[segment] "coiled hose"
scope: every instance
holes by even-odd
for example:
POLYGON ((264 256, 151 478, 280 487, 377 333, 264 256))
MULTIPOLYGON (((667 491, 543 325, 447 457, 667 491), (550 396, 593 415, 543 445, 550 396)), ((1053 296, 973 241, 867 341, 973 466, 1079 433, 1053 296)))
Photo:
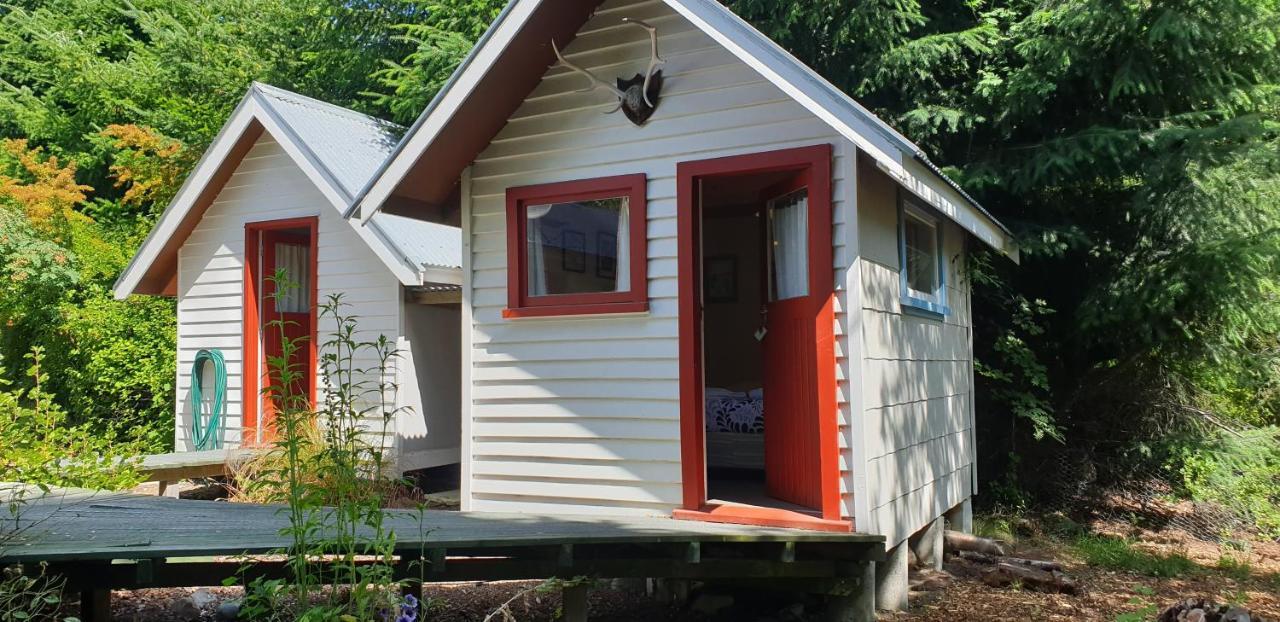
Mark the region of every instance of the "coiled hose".
POLYGON ((189 394, 192 417, 192 437, 196 451, 221 449, 225 435, 226 415, 227 374, 225 361, 221 351, 216 349, 210 350, 203 349, 197 352, 191 368, 191 388, 189 394), (204 411, 204 367, 208 363, 212 363, 214 380, 212 403, 206 419, 204 411))

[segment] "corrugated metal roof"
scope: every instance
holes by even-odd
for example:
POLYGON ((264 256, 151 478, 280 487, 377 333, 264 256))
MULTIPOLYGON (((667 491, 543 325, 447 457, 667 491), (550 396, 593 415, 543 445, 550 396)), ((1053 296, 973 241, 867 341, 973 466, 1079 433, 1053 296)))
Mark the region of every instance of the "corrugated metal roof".
POLYGON ((386 213, 379 213, 372 221, 391 245, 415 260, 418 266, 461 268, 462 238, 460 228, 386 213))
MULTIPOLYGON (((300 146, 309 150, 314 160, 349 199, 363 188, 394 150, 404 130, 401 126, 348 109, 265 84, 255 83, 253 88, 262 96, 261 101, 287 130, 294 134, 300 146)), ((395 250, 420 269, 428 267, 461 268, 461 232, 459 228, 380 212, 370 223, 380 236, 395 250)))

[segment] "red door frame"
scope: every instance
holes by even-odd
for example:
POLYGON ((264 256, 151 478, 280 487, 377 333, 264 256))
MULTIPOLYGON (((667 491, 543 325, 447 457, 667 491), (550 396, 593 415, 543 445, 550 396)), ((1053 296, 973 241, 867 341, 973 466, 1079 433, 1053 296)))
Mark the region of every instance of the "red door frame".
POLYGON ((309 297, 311 332, 307 345, 308 380, 311 404, 316 403, 317 387, 316 372, 318 356, 317 334, 318 280, 318 217, 308 217, 246 223, 243 278, 242 421, 241 446, 257 445, 260 391, 268 382, 265 365, 261 359, 264 354, 260 349, 262 328, 259 309, 261 298, 259 290, 260 277, 258 273, 259 241, 263 232, 272 230, 293 229, 307 229, 309 233, 310 272, 311 272, 309 297))
POLYGON ((852 525, 841 518, 838 451, 838 425, 834 339, 834 283, 831 230, 813 224, 832 221, 832 145, 819 145, 682 163, 677 164, 678 285, 681 449, 683 489, 683 508, 675 513, 680 518, 777 525, 848 531, 852 525), (819 457, 821 478, 821 519, 797 520, 797 513, 760 508, 717 516, 716 508, 707 507, 702 336, 700 301, 700 207, 697 202, 697 181, 704 177, 802 170, 807 169, 810 177, 809 228, 810 260, 810 292, 816 325, 819 408, 819 457))

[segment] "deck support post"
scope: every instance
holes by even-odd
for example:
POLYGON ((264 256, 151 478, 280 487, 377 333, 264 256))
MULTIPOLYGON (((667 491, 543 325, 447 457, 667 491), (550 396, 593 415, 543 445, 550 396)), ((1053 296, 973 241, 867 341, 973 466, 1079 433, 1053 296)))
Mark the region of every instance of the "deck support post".
POLYGON ((961 532, 971 534, 973 533, 973 520, 972 497, 964 499, 965 500, 945 513, 945 517, 950 529, 961 532))
POLYGON ((838 593, 829 594, 826 599, 826 610, 823 617, 824 622, 874 622, 876 618, 875 614, 876 602, 876 564, 872 562, 861 562, 858 568, 845 582, 844 588, 838 593))
POLYGON ((111 622, 111 591, 106 589, 87 589, 81 592, 80 601, 80 621, 85 622, 111 622))
POLYGON ((915 555, 920 568, 931 568, 937 571, 942 571, 944 544, 945 518, 940 516, 914 535, 908 540, 910 548, 915 555))
POLYGON ((562 619, 566 622, 588 622, 588 603, 589 587, 583 583, 576 585, 568 585, 562 588, 562 619))
POLYGON ((875 607, 880 610, 893 611, 899 611, 906 610, 908 606, 909 579, 908 574, 908 545, 904 542, 888 550, 885 561, 875 563, 875 607))

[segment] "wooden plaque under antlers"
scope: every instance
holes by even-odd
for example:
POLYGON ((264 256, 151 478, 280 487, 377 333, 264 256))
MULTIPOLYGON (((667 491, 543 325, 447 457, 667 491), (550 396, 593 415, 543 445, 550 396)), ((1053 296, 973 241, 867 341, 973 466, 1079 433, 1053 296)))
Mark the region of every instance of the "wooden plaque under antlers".
POLYGON ((651 116, 659 103, 662 84, 662 71, 657 68, 666 62, 658 56, 656 28, 640 20, 624 18, 622 22, 633 24, 647 30, 651 45, 651 58, 644 74, 637 74, 628 79, 616 78, 616 87, 607 83, 588 71, 571 63, 564 58, 553 39, 551 43, 559 62, 566 67, 587 77, 591 82, 590 87, 577 92, 588 92, 598 89, 606 90, 618 98, 618 105, 605 112, 609 114, 621 110, 632 123, 638 126, 643 125, 651 116))

